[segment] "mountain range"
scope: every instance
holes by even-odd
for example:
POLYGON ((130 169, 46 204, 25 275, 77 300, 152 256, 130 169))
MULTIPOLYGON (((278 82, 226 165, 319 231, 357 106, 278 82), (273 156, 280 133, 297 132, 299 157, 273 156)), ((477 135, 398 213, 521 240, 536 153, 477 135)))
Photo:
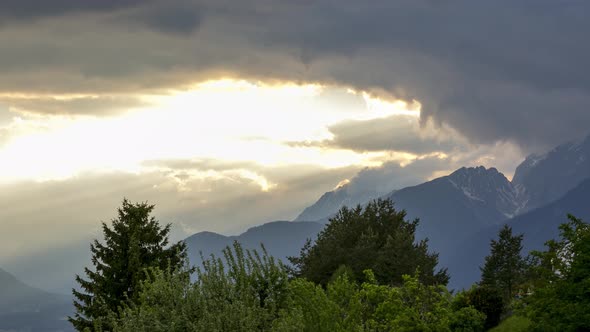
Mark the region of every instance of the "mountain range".
POLYGON ((74 331, 66 319, 72 312, 72 306, 71 301, 68 296, 49 293, 36 288, 31 287, 23 283, 11 274, 0 268, 0 331, 74 331))
MULTIPOLYGON (((343 206, 362 205, 374 198, 391 198, 397 208, 406 210, 409 219, 420 218, 417 238, 429 238, 429 249, 439 253, 440 267, 447 267, 451 276, 450 288, 458 289, 468 287, 479 279, 479 268, 489 251, 489 243, 503 224, 508 223, 516 234, 523 233, 525 251, 542 249, 545 241, 558 236, 558 225, 566 221, 567 212, 586 220, 590 220, 590 135, 582 140, 560 145, 544 154, 529 155, 518 167, 511 181, 495 168, 475 167, 463 167, 449 174, 418 185, 387 189, 355 184, 354 188, 348 183, 324 194, 313 204, 306 208, 292 221, 273 221, 251 228, 238 236, 226 236, 210 232, 200 232, 186 238, 190 263, 199 265, 203 256, 220 255, 223 248, 238 240, 247 249, 259 249, 261 242, 270 254, 286 262, 288 256, 296 256, 307 239, 313 240, 333 215, 343 206)), ((0 268, 0 330, 53 331, 67 331, 71 329, 65 318, 72 310, 70 296, 52 294, 27 285, 0 268)), ((84 242, 74 249, 63 249, 67 254, 66 270, 47 268, 47 276, 39 274, 39 278, 64 279, 71 280, 73 275, 89 261, 88 244, 84 242)), ((56 265, 43 256, 51 256, 51 252, 33 259, 31 266, 56 265)), ((31 275, 46 268, 32 269, 16 275, 31 275)), ((396 183, 390 179, 383 179, 382 183, 396 183)))
POLYGON ((322 195, 317 202, 307 208, 292 222, 267 223, 249 230, 245 233, 236 237, 227 237, 208 232, 195 234, 187 239, 191 261, 199 263, 195 252, 219 253, 221 248, 235 240, 242 242, 247 248, 257 247, 260 242, 265 243, 269 253, 281 259, 298 254, 301 246, 307 238, 313 239, 330 217, 343 206, 355 206, 376 198, 391 198, 398 209, 405 209, 409 219, 420 218, 420 223, 417 232, 418 238, 429 238, 429 249, 439 253, 439 265, 448 268, 451 275, 450 288, 466 288, 479 279, 479 268, 488 252, 490 239, 495 238, 500 227, 506 223, 513 226, 515 232, 525 234, 525 249, 541 249, 545 241, 558 235, 557 226, 566 220, 566 214, 571 213, 586 220, 590 220, 590 213, 587 201, 590 181, 590 135, 582 140, 563 144, 544 154, 530 155, 518 166, 511 182, 495 168, 475 167, 463 167, 450 174, 421 184, 400 189, 394 188, 388 193, 384 194, 370 188, 363 190, 356 189, 351 193, 346 184, 322 195))
POLYGON ((260 251, 262 243, 267 251, 275 257, 285 261, 288 256, 296 255, 303 246, 307 238, 314 238, 325 225, 315 222, 303 222, 273 221, 250 229, 238 236, 224 236, 216 233, 208 232, 200 232, 189 237, 185 240, 188 250, 189 261, 196 263, 200 262, 201 255, 206 258, 212 254, 218 256, 226 246, 231 246, 234 241, 238 241, 246 249, 255 249, 260 251))

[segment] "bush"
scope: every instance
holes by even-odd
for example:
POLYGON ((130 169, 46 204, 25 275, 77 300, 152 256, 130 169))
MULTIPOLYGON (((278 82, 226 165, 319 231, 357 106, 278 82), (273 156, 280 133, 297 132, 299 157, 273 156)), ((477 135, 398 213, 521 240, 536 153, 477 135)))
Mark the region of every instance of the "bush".
POLYGON ((423 285, 416 277, 404 276, 402 285, 398 287, 377 284, 376 279, 371 271, 365 271, 367 281, 359 286, 345 274, 328 284, 326 289, 305 280, 297 279, 290 282, 288 304, 274 325, 276 331, 403 331, 482 331, 486 316, 469 306, 453 310, 452 297, 443 286, 423 285))
POLYGON ((521 332, 528 331, 532 322, 528 318, 521 316, 510 316, 502 322, 497 326, 489 330, 489 332, 521 332))
POLYGON ((116 320, 114 331, 237 331, 270 331, 274 320, 278 317, 279 311, 285 305, 288 284, 286 271, 283 265, 267 255, 264 249, 262 257, 255 251, 244 251, 238 243, 234 243, 233 249, 228 247, 224 251, 224 260, 213 257, 204 261, 202 269, 197 269, 197 280, 193 284, 186 275, 167 271, 156 271, 154 277, 143 285, 138 304, 125 308, 121 314, 121 318, 116 320))

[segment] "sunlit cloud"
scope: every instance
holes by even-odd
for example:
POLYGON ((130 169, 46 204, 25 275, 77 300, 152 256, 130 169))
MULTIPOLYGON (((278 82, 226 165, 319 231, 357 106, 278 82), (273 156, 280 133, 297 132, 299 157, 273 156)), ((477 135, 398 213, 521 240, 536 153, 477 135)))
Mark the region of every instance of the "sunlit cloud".
MULTIPOLYGON (((92 117, 75 114, 18 113, 13 123, 9 142, 0 148, 0 181, 31 180, 43 181, 68 178, 84 172, 102 172, 123 171, 137 174, 146 170, 145 162, 151 160, 172 160, 211 159, 228 162, 252 162, 265 167, 279 167, 311 164, 328 169, 346 167, 351 165, 378 166, 389 159, 405 163, 417 156, 391 151, 367 151, 361 152, 340 148, 288 145, 283 142, 327 140, 333 138, 330 126, 348 120, 376 120, 390 116, 419 116, 419 102, 409 105, 401 101, 382 101, 364 92, 356 92, 339 87, 289 83, 273 84, 230 79, 202 82, 182 91, 172 90, 165 94, 140 96, 136 98, 146 102, 145 106, 108 117, 92 117), (357 98, 360 106, 343 112, 340 107, 344 93, 357 98)), ((256 182, 262 191, 270 191, 277 186, 250 169, 237 168, 232 175, 256 182)), ((52 100, 65 101, 99 97, 82 95, 55 96, 52 100)), ((19 95, 10 98, 33 98, 19 95)))

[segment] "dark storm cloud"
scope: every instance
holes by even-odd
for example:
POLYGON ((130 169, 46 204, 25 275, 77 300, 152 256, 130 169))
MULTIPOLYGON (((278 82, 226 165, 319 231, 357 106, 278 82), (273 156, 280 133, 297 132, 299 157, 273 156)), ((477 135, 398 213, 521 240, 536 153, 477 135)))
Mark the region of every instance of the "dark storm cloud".
MULTIPOLYGON (((290 31, 302 52, 302 59, 311 64, 320 63, 324 57, 340 57, 344 55, 350 59, 346 67, 330 66, 330 74, 336 81, 349 82, 362 88, 378 87, 400 98, 415 98, 423 102, 423 118, 432 117, 438 121, 445 122, 465 133, 476 142, 491 142, 498 139, 513 139, 522 144, 547 144, 574 133, 584 132, 590 122, 590 77, 584 73, 590 68, 590 44, 585 42, 586 31, 590 31, 590 24, 584 14, 590 10, 590 3, 579 1, 555 4, 549 1, 527 2, 527 6, 508 1, 485 2, 481 1, 377 1, 337 6, 332 2, 318 2, 310 24, 295 25, 290 22, 284 25, 301 27, 301 31, 290 31)), ((279 34, 285 30, 278 30, 276 41, 284 40, 289 34, 279 34)))
POLYGON ((53 0, 49 1, 27 0, 4 0, 0 2, 0 21, 8 19, 23 20, 46 17, 57 16, 74 12, 85 12, 104 11, 106 12, 119 9, 131 7, 151 2, 150 0, 53 0))
MULTIPOLYGON (((80 20, 74 15, 12 30, 0 29, 0 41, 6 48, 0 67, 0 91, 47 89, 57 91, 79 90, 144 91, 181 86, 204 79, 230 75, 272 81, 315 82, 347 86, 385 96, 420 101, 422 105, 422 121, 431 118, 437 123, 447 124, 466 135, 475 143, 491 143, 501 140, 515 141, 529 150, 549 145, 586 133, 590 119, 590 45, 588 41, 590 2, 581 0, 561 1, 546 0, 526 1, 421 0, 375 1, 337 0, 282 1, 260 0, 228 1, 201 0, 197 1, 170 0, 149 2, 124 2, 124 11, 112 1, 98 6, 95 1, 86 8, 101 11, 100 18, 80 20), (39 77, 40 72, 52 79, 39 77)), ((55 9, 48 9, 50 1, 32 10, 28 16, 57 15, 91 2, 58 1, 55 9)), ((25 17, 26 7, 15 1, 5 2, 4 18, 11 15, 25 17)))
POLYGON ((114 21, 120 24, 136 24, 140 26, 144 26, 157 31, 173 34, 189 35, 193 32, 197 30, 200 25, 204 7, 197 3, 192 3, 189 1, 177 1, 172 2, 160 1, 136 10, 125 13, 116 18, 114 21))
POLYGON ((436 137, 421 130, 418 120, 415 116, 407 115, 394 115, 389 117, 366 120, 348 120, 332 125, 327 129, 334 135, 332 139, 320 141, 304 142, 288 142, 292 146, 302 146, 347 149, 359 152, 378 151, 389 151, 406 152, 421 155, 436 152, 447 152, 459 148, 459 142, 453 140, 449 137, 436 137))

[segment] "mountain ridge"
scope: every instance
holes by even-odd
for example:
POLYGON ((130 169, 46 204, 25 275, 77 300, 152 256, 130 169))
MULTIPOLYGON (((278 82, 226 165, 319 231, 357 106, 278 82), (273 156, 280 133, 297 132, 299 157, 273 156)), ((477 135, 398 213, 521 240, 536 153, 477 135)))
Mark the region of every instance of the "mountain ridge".
MULTIPOLYGON (((352 205, 363 204, 373 198, 391 198, 397 208, 406 210, 408 219, 420 218, 420 222, 417 231, 417 238, 429 238, 429 248, 439 253, 439 262, 441 266, 448 266, 452 277, 450 287, 466 286, 477 280, 472 273, 470 278, 462 278, 463 271, 459 257, 471 254, 467 251, 457 255, 460 245, 485 229, 496 229, 501 225, 521 216, 558 200, 590 176, 590 164, 585 163, 590 159, 590 135, 583 140, 561 144, 543 155, 530 155, 518 166, 512 181, 494 167, 462 167, 447 175, 423 183, 394 190, 384 195, 371 194, 355 199, 347 192, 347 184, 324 194, 312 205, 306 208, 294 221, 299 222, 305 218, 309 218, 324 224, 344 205, 348 203, 352 205), (560 186, 544 183, 547 178, 554 179, 568 179, 560 186), (549 170, 559 174, 562 163, 567 171, 562 174, 546 175, 549 170), (559 190, 554 192, 556 186, 559 190)), ((356 188, 357 193, 371 193, 370 188, 356 188)), ((487 252, 480 252, 481 260, 487 252)), ((486 251, 489 244, 486 239, 485 245, 486 251)), ((486 234, 492 237, 496 234, 486 234)))
POLYGON ((4 269, 0 268, 0 330, 17 331, 21 330, 30 331, 73 331, 73 329, 65 319, 67 315, 71 315, 73 307, 69 297, 51 293, 29 286, 4 269))
POLYGON ((188 237, 184 240, 187 245, 188 249, 189 262, 193 265, 200 265, 201 261, 201 255, 205 258, 213 254, 218 257, 222 254, 222 250, 227 246, 231 246, 234 241, 240 242, 245 249, 255 249, 260 251, 262 242, 266 250, 274 256, 286 263, 288 256, 297 256, 301 248, 307 239, 314 239, 317 234, 322 230, 325 225, 315 222, 274 221, 249 228, 249 229, 237 236, 226 236, 212 232, 199 232, 188 237))

